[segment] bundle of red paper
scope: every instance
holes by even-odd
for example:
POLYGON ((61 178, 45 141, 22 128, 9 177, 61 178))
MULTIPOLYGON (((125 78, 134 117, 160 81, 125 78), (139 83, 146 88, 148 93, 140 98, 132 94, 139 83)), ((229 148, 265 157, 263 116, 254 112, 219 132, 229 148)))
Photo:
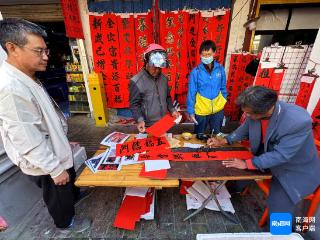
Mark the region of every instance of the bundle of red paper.
POLYGON ((136 222, 140 221, 141 216, 145 214, 150 212, 150 207, 154 200, 154 189, 149 189, 145 196, 144 197, 138 196, 134 196, 126 195, 123 200, 121 205, 117 213, 113 226, 119 228, 130 230, 134 230, 136 222))

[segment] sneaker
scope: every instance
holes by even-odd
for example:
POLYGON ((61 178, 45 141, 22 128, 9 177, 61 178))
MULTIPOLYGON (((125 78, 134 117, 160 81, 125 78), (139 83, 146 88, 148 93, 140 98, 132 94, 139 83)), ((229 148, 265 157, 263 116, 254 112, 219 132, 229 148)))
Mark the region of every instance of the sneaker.
POLYGON ((82 219, 77 219, 75 217, 69 227, 61 229, 60 228, 60 232, 64 233, 68 233, 72 232, 79 233, 83 232, 88 229, 90 228, 91 224, 91 220, 90 220, 86 218, 82 219))

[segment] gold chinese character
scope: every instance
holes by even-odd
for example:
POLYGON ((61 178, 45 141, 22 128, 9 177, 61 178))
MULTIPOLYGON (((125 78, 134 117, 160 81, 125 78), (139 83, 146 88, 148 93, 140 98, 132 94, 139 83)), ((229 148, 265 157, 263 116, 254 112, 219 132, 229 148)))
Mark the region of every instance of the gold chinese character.
POLYGON ((169 28, 176 26, 175 25, 173 19, 174 21, 173 17, 169 17, 167 18, 166 19, 166 27, 169 28))
POLYGON ((167 45, 168 44, 173 44, 174 42, 174 37, 172 33, 170 32, 169 31, 166 37, 165 37, 167 45))
POLYGON ((173 50, 171 46, 170 48, 167 48, 166 51, 168 56, 171 56, 173 54, 173 50))
POLYGON ((178 21, 181 25, 183 22, 183 15, 181 13, 178 17, 178 21))
POLYGON ((138 21, 138 29, 141 31, 145 31, 147 27, 146 25, 145 18, 140 18, 138 21))
POLYGON ((147 39, 146 35, 142 36, 139 36, 138 43, 138 45, 142 48, 143 48, 147 47, 148 43, 147 44, 147 39))

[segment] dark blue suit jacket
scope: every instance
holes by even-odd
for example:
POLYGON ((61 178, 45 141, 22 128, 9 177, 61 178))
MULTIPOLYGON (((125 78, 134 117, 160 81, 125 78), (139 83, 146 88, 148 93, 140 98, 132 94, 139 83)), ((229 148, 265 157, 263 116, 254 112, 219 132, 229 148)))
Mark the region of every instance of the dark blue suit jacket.
MULTIPOLYGON (((284 189, 295 204, 306 196, 312 193, 320 183, 320 162, 313 137, 312 128, 312 119, 306 110, 296 105, 278 101, 268 125, 264 147, 264 153, 253 158, 253 164, 260 169, 270 169, 273 176, 277 178, 284 189)), ((261 126, 260 121, 247 118, 245 122, 237 129, 227 137, 228 142, 240 141, 245 139, 249 139, 251 146, 251 150, 253 154, 257 154, 261 140, 261 126)))

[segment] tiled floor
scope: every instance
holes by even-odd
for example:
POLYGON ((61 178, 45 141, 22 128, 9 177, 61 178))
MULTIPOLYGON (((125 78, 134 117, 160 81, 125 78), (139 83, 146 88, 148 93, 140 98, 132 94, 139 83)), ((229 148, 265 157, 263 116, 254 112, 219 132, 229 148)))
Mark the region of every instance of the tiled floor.
MULTIPOLYGON (((192 211, 186 211, 186 205, 185 196, 180 195, 178 189, 164 189, 158 192, 158 209, 160 217, 158 227, 156 221, 140 221, 136 226, 135 231, 127 231, 115 228, 112 226, 116 212, 119 207, 124 192, 124 188, 95 188, 90 196, 77 206, 76 213, 82 217, 88 217, 92 219, 93 223, 90 229, 84 233, 76 235, 65 236, 56 230, 44 204, 41 200, 30 213, 26 220, 18 226, 9 234, 0 233, 0 239, 19 239, 23 240, 36 239, 59 239, 63 238, 74 239, 172 239, 182 240, 196 239, 196 234, 200 233, 251 232, 258 232, 262 230, 257 227, 257 222, 263 211, 265 204, 265 200, 260 191, 254 184, 250 189, 250 193, 244 196, 237 195, 232 197, 232 202, 236 211, 236 216, 241 224, 234 224, 222 216, 221 213, 208 210, 205 210, 190 220, 184 222, 183 218, 192 211)), ((105 128, 96 128, 93 121, 88 117, 79 115, 72 117, 69 121, 69 139, 73 141, 77 141, 86 147, 88 157, 92 156, 101 140, 108 133, 115 130, 119 130, 125 132, 131 132, 135 131, 134 126, 116 126, 105 128)), ((318 239, 314 236, 304 235, 304 239, 318 239)))

